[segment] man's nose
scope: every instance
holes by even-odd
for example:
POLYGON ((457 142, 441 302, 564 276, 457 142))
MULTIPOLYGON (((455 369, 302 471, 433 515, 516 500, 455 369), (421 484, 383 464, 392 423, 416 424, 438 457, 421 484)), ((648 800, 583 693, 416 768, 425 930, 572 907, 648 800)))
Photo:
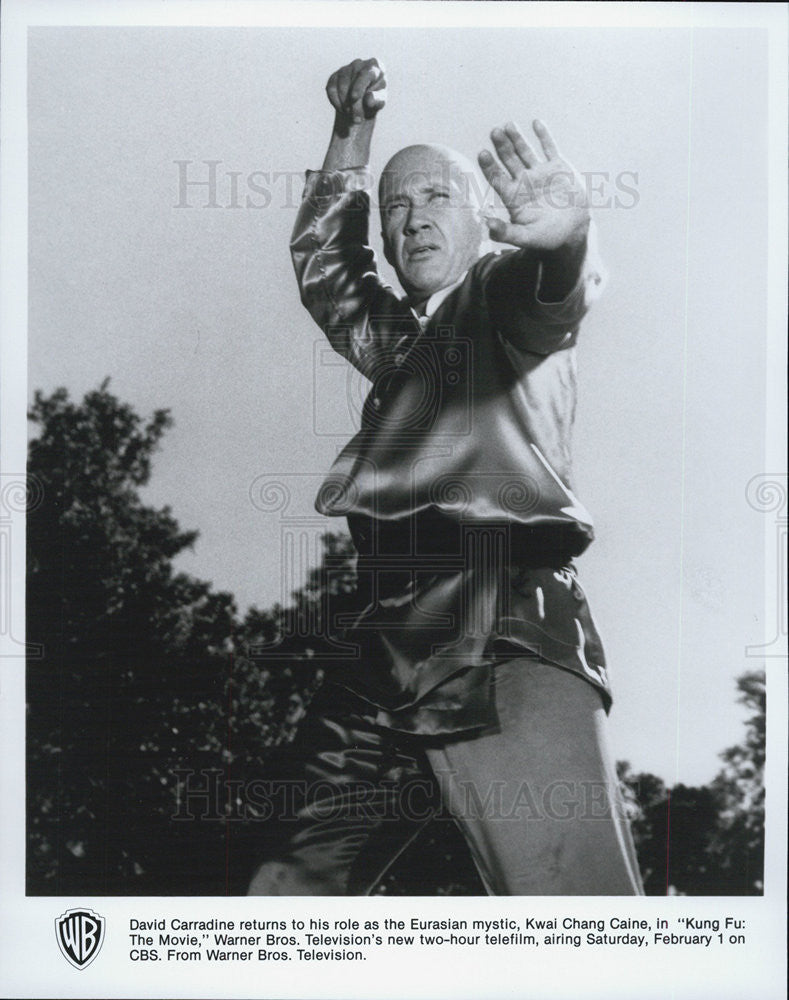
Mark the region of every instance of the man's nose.
POLYGON ((412 206, 407 216, 404 228, 404 234, 408 236, 414 235, 418 232, 430 229, 432 225, 431 221, 426 216, 425 209, 421 206, 412 206))
POLYGON ((410 203, 404 226, 404 234, 410 236, 430 228, 432 224, 429 216, 427 203, 419 198, 414 198, 410 203))

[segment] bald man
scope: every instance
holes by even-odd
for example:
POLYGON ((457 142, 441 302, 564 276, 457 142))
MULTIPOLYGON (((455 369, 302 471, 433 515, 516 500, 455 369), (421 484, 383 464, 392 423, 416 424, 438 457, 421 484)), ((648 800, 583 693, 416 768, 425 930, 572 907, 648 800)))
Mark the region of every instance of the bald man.
POLYGON ((328 676, 293 747, 291 785, 298 802, 282 827, 286 844, 255 872, 250 894, 334 895, 371 893, 391 863, 439 811, 448 811, 461 829, 488 894, 535 895, 639 894, 642 887, 605 730, 611 698, 602 646, 572 561, 593 540, 592 520, 571 489, 570 436, 575 407, 575 345, 582 317, 602 286, 583 185, 540 122, 534 122, 540 155, 512 122, 490 133, 496 155, 484 150, 477 160, 507 217, 485 214, 473 164, 446 146, 418 144, 395 153, 382 173, 378 193, 384 251, 406 295, 400 295, 380 279, 368 237, 370 144, 376 116, 385 103, 385 74, 376 60, 357 60, 333 74, 326 88, 336 119, 322 171, 309 172, 291 246, 302 301, 334 347, 372 383, 358 432, 336 459, 315 503, 322 514, 346 517, 358 554, 359 586, 367 604, 352 622, 341 623, 349 654, 328 676), (512 245, 507 251, 483 252, 489 238, 512 245))

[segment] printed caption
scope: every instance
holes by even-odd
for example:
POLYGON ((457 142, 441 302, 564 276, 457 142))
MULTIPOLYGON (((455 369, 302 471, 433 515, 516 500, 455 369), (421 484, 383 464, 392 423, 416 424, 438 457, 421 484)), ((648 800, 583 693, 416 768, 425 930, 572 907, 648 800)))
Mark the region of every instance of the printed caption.
POLYGON ((315 917, 283 920, 245 919, 129 919, 129 957, 132 962, 218 963, 364 961, 389 948, 577 948, 619 947, 673 949, 701 949, 746 945, 746 920, 725 915, 713 918, 688 915, 652 919, 624 916, 591 919, 562 914, 546 918, 531 917, 469 920, 447 917, 436 919, 419 917, 367 919, 315 917))

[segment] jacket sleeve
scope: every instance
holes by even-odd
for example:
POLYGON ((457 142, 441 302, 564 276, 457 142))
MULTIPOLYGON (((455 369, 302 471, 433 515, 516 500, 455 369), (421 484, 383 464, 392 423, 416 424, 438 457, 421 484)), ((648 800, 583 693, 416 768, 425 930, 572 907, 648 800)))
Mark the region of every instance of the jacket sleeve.
POLYGON ((592 222, 587 238, 586 252, 575 285, 563 300, 558 302, 544 302, 539 296, 542 267, 538 255, 531 251, 524 250, 501 253, 490 267, 486 290, 487 303, 493 323, 503 337, 522 350, 545 355, 574 344, 582 320, 592 303, 602 292, 607 277, 597 250, 596 233, 592 222))
POLYGON ((370 178, 368 169, 360 167, 330 172, 309 170, 290 246, 302 302, 326 335, 333 348, 370 379, 375 379, 396 344, 403 339, 403 328, 414 325, 410 309, 378 275, 374 252, 369 245, 370 178))

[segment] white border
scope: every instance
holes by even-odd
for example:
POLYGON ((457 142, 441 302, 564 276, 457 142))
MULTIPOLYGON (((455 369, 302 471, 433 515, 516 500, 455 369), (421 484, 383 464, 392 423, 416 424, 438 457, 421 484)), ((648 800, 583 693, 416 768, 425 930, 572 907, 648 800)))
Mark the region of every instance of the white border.
MULTIPOLYGON (((767 895, 761 899, 644 899, 613 902, 602 900, 419 900, 420 914, 475 913, 549 915, 554 913, 655 915, 663 913, 723 914, 746 920, 751 944, 740 961, 722 962, 703 952, 686 961, 666 952, 571 954, 529 955, 520 963, 513 952, 501 951, 488 963, 473 955, 446 952, 446 963, 438 964, 435 954, 414 950, 362 968, 317 966, 315 978, 255 964, 250 969, 147 967, 128 963, 124 923, 130 915, 240 916, 264 913, 270 918, 298 914, 411 914, 413 901, 378 898, 361 901, 82 899, 24 897, 24 775, 12 753, 0 754, 3 812, 0 834, 0 972, 4 994, 26 996, 419 996, 615 997, 764 998, 783 996, 785 963, 786 809, 786 659, 768 659, 768 782, 767 895), (66 968, 51 937, 52 918, 71 905, 90 905, 107 918, 107 940, 101 961, 82 973, 66 968)), ((770 30, 769 328, 766 409, 768 471, 784 472, 785 343, 787 250, 786 145, 786 6, 765 4, 506 4, 362 2, 330 3, 74 2, 6 2, 2 9, 2 104, 0 154, 2 389, 0 396, 0 451, 5 476, 15 477, 24 469, 26 450, 26 372, 27 215, 26 29, 34 25, 316 25, 393 26, 414 25, 495 26, 765 27, 770 30)), ((6 747, 23 745, 23 662, 14 656, 0 660, 0 724, 6 747)), ((11 637, 23 636, 24 518, 20 512, 10 521, 10 567, 15 585, 10 606, 11 637)), ((773 621, 777 601, 772 578, 766 595, 765 622, 773 621)), ((765 517, 765 547, 775 547, 775 524, 765 517)), ((5 655, 16 651, 8 635, 1 636, 5 655)))

